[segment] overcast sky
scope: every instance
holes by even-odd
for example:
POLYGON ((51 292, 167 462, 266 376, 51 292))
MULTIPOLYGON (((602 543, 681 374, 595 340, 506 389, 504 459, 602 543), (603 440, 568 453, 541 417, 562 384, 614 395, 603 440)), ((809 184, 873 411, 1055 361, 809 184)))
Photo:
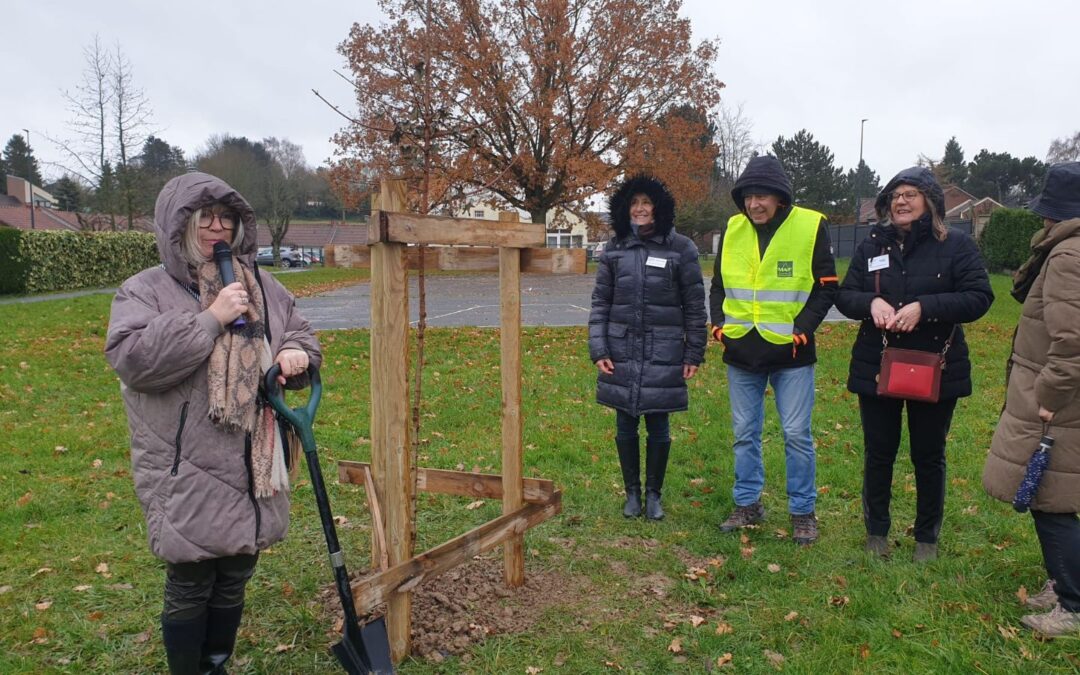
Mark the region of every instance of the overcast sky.
MULTIPOLYGON (((835 153, 837 164, 849 169, 858 162, 860 120, 867 117, 863 157, 884 181, 925 154, 939 158, 949 136, 956 135, 969 160, 982 148, 1044 159, 1050 140, 1080 131, 1080 52, 1076 45, 1080 3, 1075 0, 945 0, 892 3, 839 0, 685 0, 682 12, 692 21, 696 39, 719 38, 720 48, 715 67, 730 105, 743 104, 756 138, 766 144, 806 127, 835 153)), ((0 107, 0 143, 28 127, 36 156, 45 163, 62 161, 61 153, 45 139, 70 137, 66 122, 71 118, 61 91, 75 89, 84 66, 83 51, 96 33, 107 47, 121 46, 153 108, 156 134, 193 156, 211 134, 284 137, 302 145, 309 164, 322 164, 334 151, 329 139, 344 121, 310 93, 313 88, 348 109, 352 98, 351 87, 332 72, 344 66, 336 50, 353 22, 376 23, 382 19, 375 1, 184 0, 175 4, 127 0, 4 2, 0 70, 5 92, 0 107)), ((648 40, 648 26, 626 39, 648 40)), ((60 172, 46 164, 46 177, 60 172)))

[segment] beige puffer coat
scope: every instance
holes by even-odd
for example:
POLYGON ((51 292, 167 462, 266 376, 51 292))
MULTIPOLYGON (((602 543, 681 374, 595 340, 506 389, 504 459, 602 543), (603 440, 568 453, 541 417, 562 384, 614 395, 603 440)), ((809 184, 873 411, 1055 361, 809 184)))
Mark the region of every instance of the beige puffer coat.
POLYGON ((995 433, 983 475, 983 484, 989 495, 1011 502, 1024 475, 1027 463, 1037 446, 1044 427, 1037 413, 1040 405, 1055 413, 1049 432, 1055 439, 1050 461, 1031 506, 1033 510, 1057 513, 1080 512, 1080 352, 1080 218, 1056 223, 1038 246, 1051 251, 1024 304, 1011 354, 1006 404, 995 433))
MULTIPOLYGON (((234 242, 234 253, 244 266, 252 266, 257 248, 255 215, 243 197, 221 180, 203 173, 190 173, 169 181, 159 196, 154 213, 157 243, 163 266, 145 270, 129 278, 114 297, 105 351, 107 360, 119 375, 131 433, 131 457, 136 491, 145 516, 151 550, 158 557, 174 564, 259 551, 282 539, 287 531, 289 503, 287 493, 260 500, 254 497, 248 444, 244 432, 225 432, 208 419, 207 362, 221 326, 189 291, 195 279, 181 253, 180 242, 192 211, 214 202, 223 202, 239 212, 244 226, 243 242, 234 242)), ((322 362, 318 342, 307 321, 297 313, 292 296, 268 273, 260 276, 266 303, 272 354, 288 347, 306 350, 313 365, 322 362)), ((306 384, 306 375, 289 382, 292 387, 306 384)))

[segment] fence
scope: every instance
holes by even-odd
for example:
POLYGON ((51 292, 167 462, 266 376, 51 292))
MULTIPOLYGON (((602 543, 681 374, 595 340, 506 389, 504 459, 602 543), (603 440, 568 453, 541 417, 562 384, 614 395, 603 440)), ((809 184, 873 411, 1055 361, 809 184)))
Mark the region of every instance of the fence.
MULTIPOLYGON (((834 252, 835 258, 847 258, 852 257, 856 247, 868 236, 872 226, 860 224, 835 224, 829 226, 829 233, 834 252)), ((972 221, 953 221, 948 223, 949 227, 957 229, 967 234, 972 235, 972 221)))

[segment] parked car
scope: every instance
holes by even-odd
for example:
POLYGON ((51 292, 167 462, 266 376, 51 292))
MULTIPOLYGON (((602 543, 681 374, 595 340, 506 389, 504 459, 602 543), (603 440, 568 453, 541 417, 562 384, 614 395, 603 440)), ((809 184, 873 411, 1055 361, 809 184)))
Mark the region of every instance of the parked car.
MULTIPOLYGON (((282 246, 280 252, 281 267, 300 267, 307 266, 309 263, 298 249, 282 246)), ((265 266, 273 266, 274 263, 272 247, 260 247, 257 252, 256 262, 260 265, 265 266)))

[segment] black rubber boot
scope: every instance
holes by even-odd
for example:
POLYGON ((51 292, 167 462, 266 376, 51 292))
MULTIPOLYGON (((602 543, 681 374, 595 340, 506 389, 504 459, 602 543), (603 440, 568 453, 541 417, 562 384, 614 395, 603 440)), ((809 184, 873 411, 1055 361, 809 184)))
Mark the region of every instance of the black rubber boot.
POLYGON ((616 443, 626 494, 626 499, 623 510, 624 517, 631 518, 640 516, 642 511, 641 498, 640 467, 640 442, 638 436, 630 438, 616 438, 616 443))
POLYGON ((204 614, 197 618, 188 620, 174 620, 161 616, 162 633, 169 669, 170 675, 198 675, 202 672, 200 666, 200 660, 203 642, 206 634, 207 616, 204 614))
POLYGON ((661 501, 661 496, 671 444, 671 440, 657 441, 646 439, 646 480, 645 485, 646 501, 645 510, 646 518, 650 520, 662 520, 664 516, 661 501))
POLYGON ((202 644, 200 665, 201 672, 216 675, 226 675, 225 664, 233 653, 237 634, 243 612, 244 604, 235 607, 225 608, 218 608, 210 607, 207 614, 205 638, 202 644))

